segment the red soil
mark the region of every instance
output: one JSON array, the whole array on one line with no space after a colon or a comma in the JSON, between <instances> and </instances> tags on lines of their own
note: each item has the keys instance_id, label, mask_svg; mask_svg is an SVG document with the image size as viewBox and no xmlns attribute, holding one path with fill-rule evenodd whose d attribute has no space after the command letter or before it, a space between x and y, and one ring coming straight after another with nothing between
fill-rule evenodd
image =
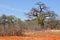
<instances>
[{"instance_id":1,"label":"red soil","mask_svg":"<svg viewBox=\"0 0 60 40\"><path fill-rule=\"evenodd\" d=\"M4 37L0 36L0 40L60 40L60 35L50 34L40 34L42 35L38 35L26 36L2 36Z\"/></svg>"},{"instance_id":2,"label":"red soil","mask_svg":"<svg viewBox=\"0 0 60 40\"><path fill-rule=\"evenodd\" d=\"M45 31L41 32L37 31L39 32L29 32L31 31L27 32L26 31L25 36L0 36L0 40L60 40L60 31L53 32L51 31L47 31L43 32ZM39 33L37 34L34 33Z\"/></svg>"}]
</instances>

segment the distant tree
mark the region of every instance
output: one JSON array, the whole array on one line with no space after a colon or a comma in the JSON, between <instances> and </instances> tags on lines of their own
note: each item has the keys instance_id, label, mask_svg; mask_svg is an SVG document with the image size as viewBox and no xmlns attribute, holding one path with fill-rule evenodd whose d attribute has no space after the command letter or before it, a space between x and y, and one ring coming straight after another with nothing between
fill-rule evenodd
<instances>
[{"instance_id":1,"label":"distant tree","mask_svg":"<svg viewBox=\"0 0 60 40\"><path fill-rule=\"evenodd\" d=\"M16 21L18 24L22 24L20 23L22 22L20 18L16 18L15 22Z\"/></svg>"},{"instance_id":2,"label":"distant tree","mask_svg":"<svg viewBox=\"0 0 60 40\"><path fill-rule=\"evenodd\" d=\"M5 28L5 24L7 21L7 17L4 13L1 17L2 24L4 25L4 30Z\"/></svg>"},{"instance_id":3,"label":"distant tree","mask_svg":"<svg viewBox=\"0 0 60 40\"><path fill-rule=\"evenodd\" d=\"M8 21L12 23L14 23L15 19L15 16L11 15L7 17Z\"/></svg>"}]
</instances>

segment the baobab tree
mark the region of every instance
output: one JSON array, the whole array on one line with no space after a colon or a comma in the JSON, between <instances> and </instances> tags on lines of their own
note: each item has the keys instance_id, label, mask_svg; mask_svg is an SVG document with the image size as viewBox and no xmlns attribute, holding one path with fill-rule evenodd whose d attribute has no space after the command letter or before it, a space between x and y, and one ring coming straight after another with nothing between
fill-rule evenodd
<instances>
[{"instance_id":1,"label":"baobab tree","mask_svg":"<svg viewBox=\"0 0 60 40\"><path fill-rule=\"evenodd\" d=\"M33 19L37 19L39 24L42 26L40 27L44 29L44 22L48 16L48 18L55 18L56 16L55 12L50 10L49 9L44 3L39 2L37 3L38 7L39 8L32 8L30 12L27 13L27 16L33 20Z\"/></svg>"}]
</instances>

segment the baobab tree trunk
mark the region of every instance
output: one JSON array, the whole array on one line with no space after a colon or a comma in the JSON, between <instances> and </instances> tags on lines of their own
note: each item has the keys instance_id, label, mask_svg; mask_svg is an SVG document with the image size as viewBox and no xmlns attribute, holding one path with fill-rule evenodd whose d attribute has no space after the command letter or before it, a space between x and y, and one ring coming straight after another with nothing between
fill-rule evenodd
<instances>
[{"instance_id":1,"label":"baobab tree trunk","mask_svg":"<svg viewBox=\"0 0 60 40\"><path fill-rule=\"evenodd\" d=\"M41 29L45 30L43 29L45 29L44 26L44 22L45 18L43 14L43 11L41 9L40 16L41 24L40 22L41 26Z\"/></svg>"},{"instance_id":2,"label":"baobab tree trunk","mask_svg":"<svg viewBox=\"0 0 60 40\"><path fill-rule=\"evenodd\" d=\"M41 24L41 28L44 29L44 20L42 20Z\"/></svg>"}]
</instances>

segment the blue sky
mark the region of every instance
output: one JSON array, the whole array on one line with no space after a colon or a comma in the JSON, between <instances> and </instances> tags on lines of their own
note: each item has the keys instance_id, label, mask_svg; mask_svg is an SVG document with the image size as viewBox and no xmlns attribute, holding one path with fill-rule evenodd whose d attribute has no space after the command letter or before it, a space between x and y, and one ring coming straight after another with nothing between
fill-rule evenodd
<instances>
[{"instance_id":1,"label":"blue sky","mask_svg":"<svg viewBox=\"0 0 60 40\"><path fill-rule=\"evenodd\" d=\"M50 9L54 10L60 17L60 0L0 0L0 15L4 14L9 15L13 15L22 19L23 20L27 19L26 18L26 15L24 13L28 12L31 8L35 6L36 2L40 1L46 4L46 7L47 5Z\"/></svg>"}]
</instances>

